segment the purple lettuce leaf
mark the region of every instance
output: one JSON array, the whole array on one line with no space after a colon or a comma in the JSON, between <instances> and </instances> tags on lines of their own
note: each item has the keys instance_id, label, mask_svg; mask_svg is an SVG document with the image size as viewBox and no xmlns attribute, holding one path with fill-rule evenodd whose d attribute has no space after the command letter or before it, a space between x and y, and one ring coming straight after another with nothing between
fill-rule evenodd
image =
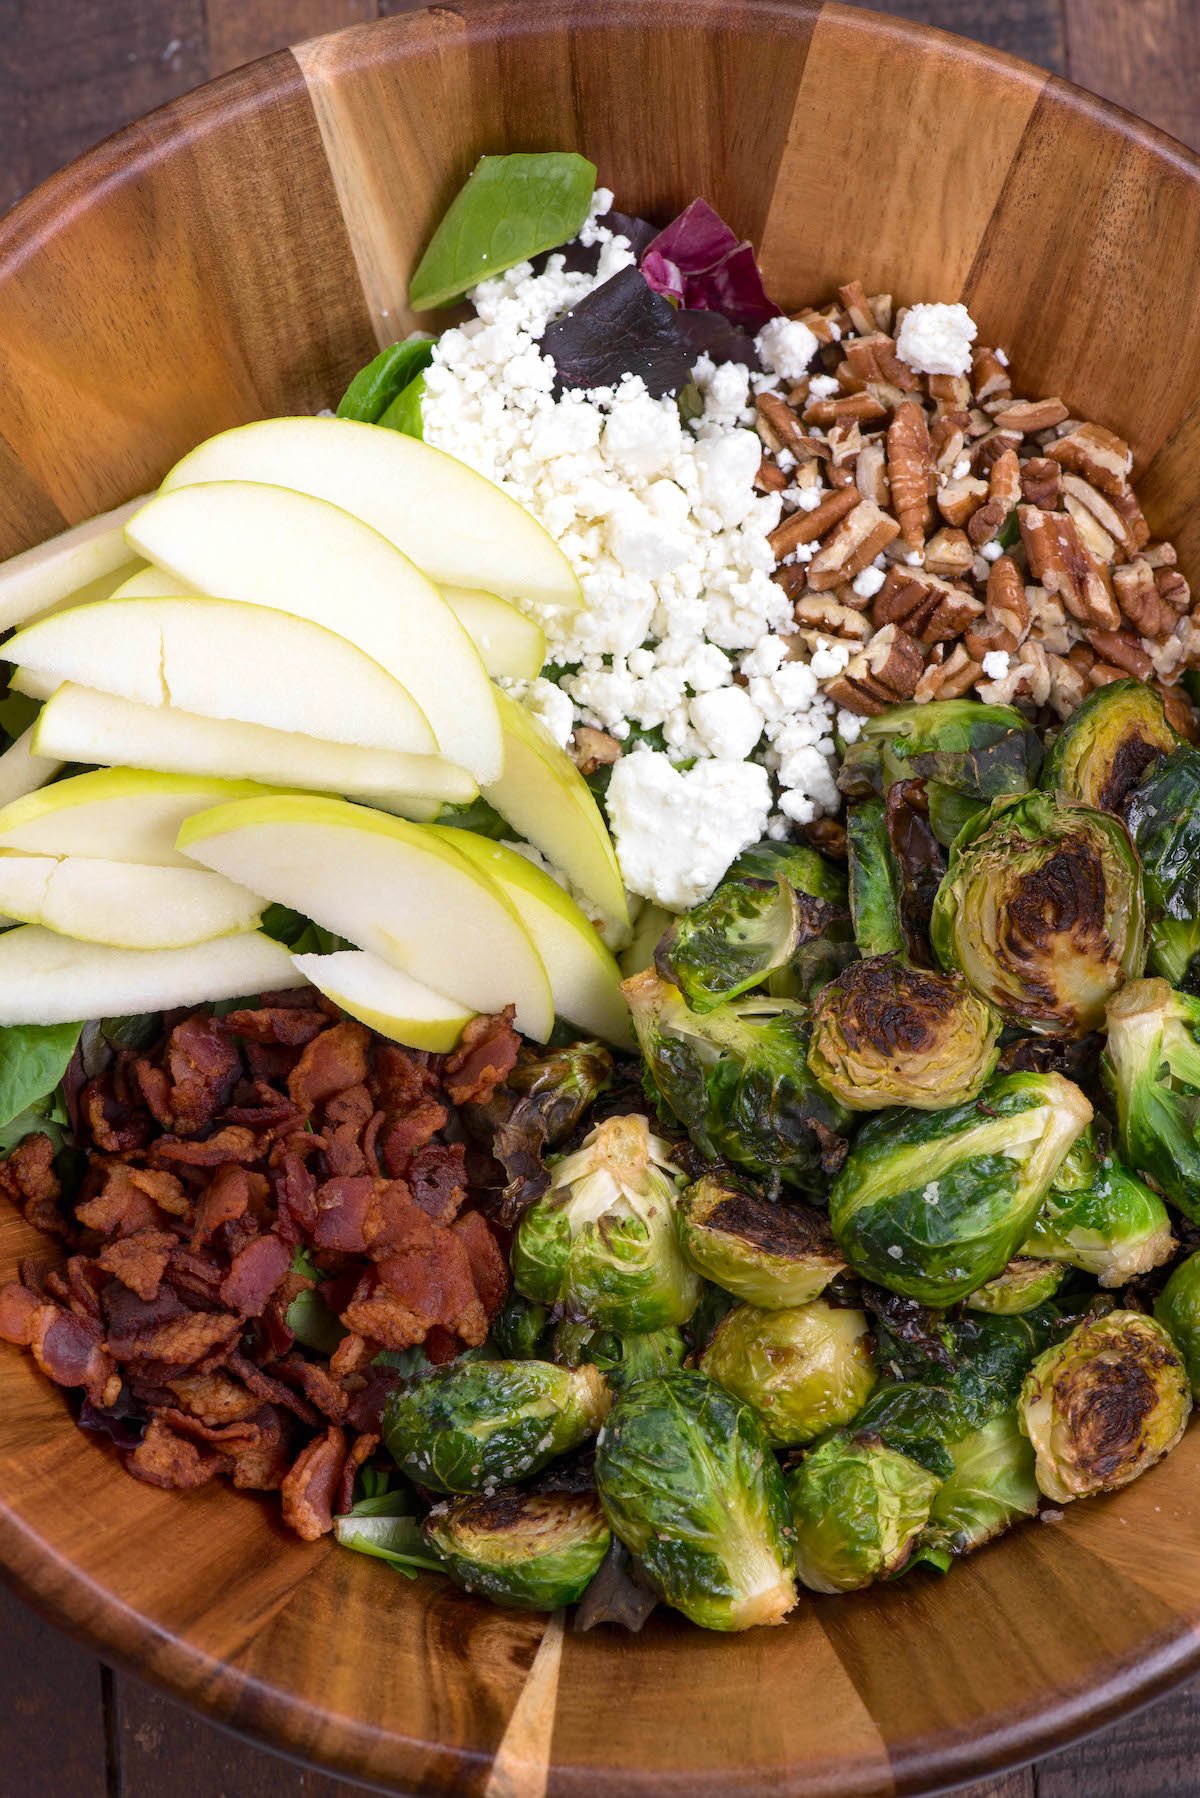
<instances>
[{"instance_id":1,"label":"purple lettuce leaf","mask_svg":"<svg viewBox=\"0 0 1200 1798\"><path fill-rule=\"evenodd\" d=\"M737 239L733 231L705 201L697 199L655 238L642 256L642 271L651 288L684 308L722 313L735 326L754 332L781 311L766 294L752 244Z\"/></svg>"},{"instance_id":2,"label":"purple lettuce leaf","mask_svg":"<svg viewBox=\"0 0 1200 1798\"><path fill-rule=\"evenodd\" d=\"M707 202L698 198L690 203L676 219L659 233L648 247L646 254L653 252L674 266L684 277L711 269L739 245L736 235Z\"/></svg>"},{"instance_id":3,"label":"purple lettuce leaf","mask_svg":"<svg viewBox=\"0 0 1200 1798\"><path fill-rule=\"evenodd\" d=\"M541 352L553 360L556 371L555 390L616 386L625 374L641 376L652 398L679 392L691 378L692 355L678 325L674 307L650 288L636 267L621 271L548 326L540 342Z\"/></svg>"},{"instance_id":4,"label":"purple lettuce leaf","mask_svg":"<svg viewBox=\"0 0 1200 1798\"><path fill-rule=\"evenodd\" d=\"M760 372L762 367L752 336L732 324L720 312L684 309L676 313L676 320L682 334L689 345L694 360L704 353L714 364L739 363L754 372Z\"/></svg>"}]
</instances>

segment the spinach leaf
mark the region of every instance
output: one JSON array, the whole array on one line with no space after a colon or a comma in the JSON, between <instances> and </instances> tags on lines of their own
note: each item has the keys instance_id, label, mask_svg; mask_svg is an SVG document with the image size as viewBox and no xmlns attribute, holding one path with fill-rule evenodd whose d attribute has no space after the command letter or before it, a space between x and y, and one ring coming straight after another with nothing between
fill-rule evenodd
<instances>
[{"instance_id":1,"label":"spinach leaf","mask_svg":"<svg viewBox=\"0 0 1200 1798\"><path fill-rule=\"evenodd\" d=\"M448 804L443 806L436 819L438 826L464 829L495 841L517 841L517 833L484 797L478 796L475 800L461 804Z\"/></svg>"},{"instance_id":2,"label":"spinach leaf","mask_svg":"<svg viewBox=\"0 0 1200 1798\"><path fill-rule=\"evenodd\" d=\"M426 385L423 373L419 373L401 391L378 420L380 426L423 440L423 422L422 405Z\"/></svg>"},{"instance_id":3,"label":"spinach leaf","mask_svg":"<svg viewBox=\"0 0 1200 1798\"><path fill-rule=\"evenodd\" d=\"M50 1137L56 1154L62 1148L69 1121L61 1094L55 1090L36 1101L0 1127L0 1154L8 1154L30 1133L43 1133Z\"/></svg>"},{"instance_id":4,"label":"spinach leaf","mask_svg":"<svg viewBox=\"0 0 1200 1798\"><path fill-rule=\"evenodd\" d=\"M484 279L572 239L585 221L596 180L596 166L577 153L555 151L482 157L439 224L410 282L409 302L417 310L446 306Z\"/></svg>"},{"instance_id":5,"label":"spinach leaf","mask_svg":"<svg viewBox=\"0 0 1200 1798\"><path fill-rule=\"evenodd\" d=\"M82 1027L79 1022L53 1025L23 1025L0 1029L0 1127L10 1125L31 1107L54 1093L75 1050Z\"/></svg>"},{"instance_id":6,"label":"spinach leaf","mask_svg":"<svg viewBox=\"0 0 1200 1798\"><path fill-rule=\"evenodd\" d=\"M332 932L314 923L302 914L281 904L273 903L264 910L260 927L261 931L297 954L308 953L328 954L354 946Z\"/></svg>"},{"instance_id":7,"label":"spinach leaf","mask_svg":"<svg viewBox=\"0 0 1200 1798\"><path fill-rule=\"evenodd\" d=\"M426 333L415 333L402 342L389 346L355 375L337 407L337 417L371 423L379 422L398 396L432 360L434 339Z\"/></svg>"}]
</instances>

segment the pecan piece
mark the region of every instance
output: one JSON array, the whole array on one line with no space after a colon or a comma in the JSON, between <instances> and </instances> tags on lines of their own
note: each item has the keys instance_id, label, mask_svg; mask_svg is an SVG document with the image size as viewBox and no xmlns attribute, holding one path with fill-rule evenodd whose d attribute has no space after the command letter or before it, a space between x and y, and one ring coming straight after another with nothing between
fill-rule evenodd
<instances>
[{"instance_id":1,"label":"pecan piece","mask_svg":"<svg viewBox=\"0 0 1200 1798\"><path fill-rule=\"evenodd\" d=\"M978 402L1011 395L1011 378L1007 366L1000 361L994 349L979 346L974 349L972 360L972 381L975 397Z\"/></svg>"},{"instance_id":2,"label":"pecan piece","mask_svg":"<svg viewBox=\"0 0 1200 1798\"><path fill-rule=\"evenodd\" d=\"M755 491L762 494L783 491L789 484L787 474L765 455L760 462L759 469L754 480Z\"/></svg>"},{"instance_id":3,"label":"pecan piece","mask_svg":"<svg viewBox=\"0 0 1200 1798\"><path fill-rule=\"evenodd\" d=\"M1007 450L1016 450L1021 442L1020 433L1005 429L987 429L974 443L969 451L973 473L988 476L992 465Z\"/></svg>"},{"instance_id":4,"label":"pecan piece","mask_svg":"<svg viewBox=\"0 0 1200 1798\"><path fill-rule=\"evenodd\" d=\"M839 287L838 294L856 332L865 335L873 334L879 329L874 312L860 280L855 280Z\"/></svg>"},{"instance_id":5,"label":"pecan piece","mask_svg":"<svg viewBox=\"0 0 1200 1798\"><path fill-rule=\"evenodd\" d=\"M800 545L818 540L853 509L859 505L861 497L856 488L850 487L830 493L811 511L798 510L783 520L768 536L768 542L778 561L790 554Z\"/></svg>"},{"instance_id":6,"label":"pecan piece","mask_svg":"<svg viewBox=\"0 0 1200 1798\"><path fill-rule=\"evenodd\" d=\"M797 627L814 635L865 644L871 633L871 627L863 611L824 594L806 594L795 603L794 614Z\"/></svg>"},{"instance_id":7,"label":"pecan piece","mask_svg":"<svg viewBox=\"0 0 1200 1798\"><path fill-rule=\"evenodd\" d=\"M804 453L805 437L798 419L784 400L777 394L768 392L757 395L755 403L758 415L759 432L771 450L787 449L798 456Z\"/></svg>"},{"instance_id":8,"label":"pecan piece","mask_svg":"<svg viewBox=\"0 0 1200 1798\"><path fill-rule=\"evenodd\" d=\"M1066 514L1044 512L1033 506L1018 507L1018 519L1031 574L1051 593L1060 597L1069 613L1087 627L1109 630L1119 629L1119 610L1101 575L1099 567L1082 542L1074 521Z\"/></svg>"},{"instance_id":9,"label":"pecan piece","mask_svg":"<svg viewBox=\"0 0 1200 1798\"><path fill-rule=\"evenodd\" d=\"M1001 451L991 464L988 479L989 500L1001 504L1007 514L1018 504L1021 497L1020 476L1020 464L1015 450L1010 448Z\"/></svg>"},{"instance_id":10,"label":"pecan piece","mask_svg":"<svg viewBox=\"0 0 1200 1798\"><path fill-rule=\"evenodd\" d=\"M872 620L877 629L891 623L901 623L906 631L927 647L957 638L982 612L981 604L967 590L925 570L914 570L896 563L889 570L872 608Z\"/></svg>"},{"instance_id":11,"label":"pecan piece","mask_svg":"<svg viewBox=\"0 0 1200 1798\"><path fill-rule=\"evenodd\" d=\"M894 339L882 332L876 332L845 342L845 363L851 375L864 386L883 383L906 392L917 391L920 386L919 377L898 357ZM839 368L839 380L843 378Z\"/></svg>"},{"instance_id":12,"label":"pecan piece","mask_svg":"<svg viewBox=\"0 0 1200 1798\"><path fill-rule=\"evenodd\" d=\"M1049 429L1066 421L1069 416L1068 409L1060 398L1054 397L1034 401L1016 400L995 414L995 421L998 427L1015 431L1020 435L1029 435Z\"/></svg>"},{"instance_id":13,"label":"pecan piece","mask_svg":"<svg viewBox=\"0 0 1200 1798\"><path fill-rule=\"evenodd\" d=\"M825 688L827 695L839 705L863 715L874 715L895 703L912 697L922 674L923 655L915 642L898 626L890 625L875 635L862 651L851 658L842 674L834 678Z\"/></svg>"},{"instance_id":14,"label":"pecan piece","mask_svg":"<svg viewBox=\"0 0 1200 1798\"><path fill-rule=\"evenodd\" d=\"M574 729L569 750L570 755L576 766L584 776L592 775L601 767L615 764L621 757L623 752L620 743L606 732L581 724Z\"/></svg>"},{"instance_id":15,"label":"pecan piece","mask_svg":"<svg viewBox=\"0 0 1200 1798\"><path fill-rule=\"evenodd\" d=\"M973 563L973 552L967 536L963 531L950 528L942 528L930 539L925 548L925 567L929 572L949 577L968 573Z\"/></svg>"},{"instance_id":16,"label":"pecan piece","mask_svg":"<svg viewBox=\"0 0 1200 1798\"><path fill-rule=\"evenodd\" d=\"M921 701L962 697L971 690L982 673L981 665L971 659L963 645L959 642L943 659L941 654L945 646L940 644L934 651L934 658L927 666L913 694L914 699Z\"/></svg>"},{"instance_id":17,"label":"pecan piece","mask_svg":"<svg viewBox=\"0 0 1200 1798\"><path fill-rule=\"evenodd\" d=\"M1020 572L1011 557L1003 554L992 564L988 574L986 608L987 618L1010 632L1018 644L1029 632L1031 617L1030 608Z\"/></svg>"},{"instance_id":18,"label":"pecan piece","mask_svg":"<svg viewBox=\"0 0 1200 1798\"><path fill-rule=\"evenodd\" d=\"M886 456L883 442L877 438L873 438L864 443L857 457L855 467L855 484L863 499L869 499L882 508L889 502L890 490L886 470Z\"/></svg>"},{"instance_id":19,"label":"pecan piece","mask_svg":"<svg viewBox=\"0 0 1200 1798\"><path fill-rule=\"evenodd\" d=\"M1081 705L1089 690L1089 684L1085 673L1063 656L1055 653L1047 653L1047 663L1050 675L1049 702L1059 718L1065 720Z\"/></svg>"},{"instance_id":20,"label":"pecan piece","mask_svg":"<svg viewBox=\"0 0 1200 1798\"><path fill-rule=\"evenodd\" d=\"M1162 701L1167 722L1183 738L1194 745L1200 740L1200 716L1180 686L1167 686L1155 681L1155 688Z\"/></svg>"},{"instance_id":21,"label":"pecan piece","mask_svg":"<svg viewBox=\"0 0 1200 1798\"><path fill-rule=\"evenodd\" d=\"M1184 575L1176 568L1167 567L1155 570L1155 582L1160 598L1180 614L1188 610L1190 605L1190 587Z\"/></svg>"},{"instance_id":22,"label":"pecan piece","mask_svg":"<svg viewBox=\"0 0 1200 1798\"><path fill-rule=\"evenodd\" d=\"M933 375L928 377L928 390L930 397L935 402L939 418L946 412L959 412L967 414L971 405L971 393L969 381L963 376Z\"/></svg>"},{"instance_id":23,"label":"pecan piece","mask_svg":"<svg viewBox=\"0 0 1200 1798\"><path fill-rule=\"evenodd\" d=\"M860 499L857 488L851 489L853 508L842 518L808 566L808 584L815 591L828 590L850 580L870 563L900 533L898 523L871 501Z\"/></svg>"},{"instance_id":24,"label":"pecan piece","mask_svg":"<svg viewBox=\"0 0 1200 1798\"><path fill-rule=\"evenodd\" d=\"M1101 491L1113 495L1121 493L1127 486L1133 463L1132 451L1123 440L1103 427L1092 423L1080 423L1049 446L1046 453L1064 468L1082 476Z\"/></svg>"},{"instance_id":25,"label":"pecan piece","mask_svg":"<svg viewBox=\"0 0 1200 1798\"><path fill-rule=\"evenodd\" d=\"M1090 630L1085 632L1085 638L1101 661L1115 666L1142 683L1149 681L1154 673L1152 660L1134 635L1127 631L1108 631Z\"/></svg>"},{"instance_id":26,"label":"pecan piece","mask_svg":"<svg viewBox=\"0 0 1200 1798\"><path fill-rule=\"evenodd\" d=\"M924 412L916 401L905 401L896 411L887 432L887 461L892 500L904 541L913 548L920 548L931 523L930 488L932 464L931 444Z\"/></svg>"},{"instance_id":27,"label":"pecan piece","mask_svg":"<svg viewBox=\"0 0 1200 1798\"><path fill-rule=\"evenodd\" d=\"M803 415L805 423L827 428L841 422L865 423L884 418L887 409L868 392L846 394L835 398L810 400L804 408Z\"/></svg>"},{"instance_id":28,"label":"pecan piece","mask_svg":"<svg viewBox=\"0 0 1200 1798\"><path fill-rule=\"evenodd\" d=\"M1160 593L1155 578L1156 572L1145 558L1139 557L1127 565L1115 568L1112 574L1113 585L1120 611L1131 626L1142 637L1154 640L1165 638L1173 631L1178 620L1178 613Z\"/></svg>"},{"instance_id":29,"label":"pecan piece","mask_svg":"<svg viewBox=\"0 0 1200 1798\"><path fill-rule=\"evenodd\" d=\"M988 483L971 476L949 479L939 488L936 498L937 508L947 523L955 527L964 527L988 497Z\"/></svg>"},{"instance_id":30,"label":"pecan piece","mask_svg":"<svg viewBox=\"0 0 1200 1798\"><path fill-rule=\"evenodd\" d=\"M1045 510L1053 509L1057 503L1060 487L1061 469L1058 462L1047 457L1032 457L1022 467L1020 473L1020 488L1023 499L1029 504Z\"/></svg>"}]
</instances>

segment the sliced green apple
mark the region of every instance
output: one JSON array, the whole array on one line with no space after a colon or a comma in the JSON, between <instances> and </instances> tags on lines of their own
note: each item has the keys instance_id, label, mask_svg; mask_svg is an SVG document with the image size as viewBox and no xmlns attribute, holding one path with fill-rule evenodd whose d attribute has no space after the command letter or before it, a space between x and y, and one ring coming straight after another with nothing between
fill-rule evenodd
<instances>
[{"instance_id":1,"label":"sliced green apple","mask_svg":"<svg viewBox=\"0 0 1200 1798\"><path fill-rule=\"evenodd\" d=\"M351 950L324 955L312 954L293 955L294 966L326 997L373 1030L408 1047L443 1054L454 1048L474 1012L455 1001L446 998L367 951Z\"/></svg>"},{"instance_id":2,"label":"sliced green apple","mask_svg":"<svg viewBox=\"0 0 1200 1798\"><path fill-rule=\"evenodd\" d=\"M504 763L500 779L482 786L483 795L514 828L514 833L535 845L597 911L603 922L605 939L616 948L628 938L629 919L624 887L612 842L599 807L580 772L537 719L498 689L497 700L504 736Z\"/></svg>"},{"instance_id":3,"label":"sliced green apple","mask_svg":"<svg viewBox=\"0 0 1200 1798\"><path fill-rule=\"evenodd\" d=\"M467 772L440 757L408 755L328 741L258 725L215 720L169 707L151 707L66 682L47 702L34 728L34 753L64 760L233 779L249 777L269 785L329 792L367 799L389 810L429 819L446 803L467 803L477 794L476 784Z\"/></svg>"},{"instance_id":4,"label":"sliced green apple","mask_svg":"<svg viewBox=\"0 0 1200 1798\"><path fill-rule=\"evenodd\" d=\"M621 972L593 925L568 893L545 871L516 850L463 829L437 827L442 839L489 875L512 901L537 949L549 978L556 1016L627 1051L635 1048L628 1007L620 990Z\"/></svg>"},{"instance_id":5,"label":"sliced green apple","mask_svg":"<svg viewBox=\"0 0 1200 1798\"><path fill-rule=\"evenodd\" d=\"M0 808L27 795L32 794L52 780L63 765L60 759L38 755L33 752L34 726L30 726L10 744L0 757Z\"/></svg>"},{"instance_id":6,"label":"sliced green apple","mask_svg":"<svg viewBox=\"0 0 1200 1798\"><path fill-rule=\"evenodd\" d=\"M48 606L37 614L38 619L78 606L103 602L119 591L143 567L139 559L132 559L123 565L101 575ZM32 618L24 622L33 622Z\"/></svg>"},{"instance_id":7,"label":"sliced green apple","mask_svg":"<svg viewBox=\"0 0 1200 1798\"><path fill-rule=\"evenodd\" d=\"M438 833L344 801L289 795L222 805L185 822L176 845L187 856L286 905L411 975L414 979L476 1011L495 1012L514 1002L519 1029L540 1041L548 1039L555 1011L545 969L515 908L490 878L441 841Z\"/></svg>"},{"instance_id":8,"label":"sliced green apple","mask_svg":"<svg viewBox=\"0 0 1200 1798\"><path fill-rule=\"evenodd\" d=\"M44 699L69 680L149 706L167 705L211 718L234 720L360 746L421 755L434 755L438 748L430 724L404 687L377 663L343 637L304 618L262 606L193 596L122 599L58 612L19 631L5 646L6 657L18 666L22 691Z\"/></svg>"},{"instance_id":9,"label":"sliced green apple","mask_svg":"<svg viewBox=\"0 0 1200 1798\"><path fill-rule=\"evenodd\" d=\"M124 579L114 590L111 597L121 599L167 597L185 597L193 591L186 583L163 570L139 564L135 571Z\"/></svg>"},{"instance_id":10,"label":"sliced green apple","mask_svg":"<svg viewBox=\"0 0 1200 1798\"><path fill-rule=\"evenodd\" d=\"M303 984L285 947L257 930L174 949L129 949L82 942L34 925L23 925L0 934L0 1025L51 1023L153 1012L295 987Z\"/></svg>"},{"instance_id":11,"label":"sliced green apple","mask_svg":"<svg viewBox=\"0 0 1200 1798\"><path fill-rule=\"evenodd\" d=\"M440 752L479 778L492 778L502 764L502 746L492 687L473 643L433 584L389 540L343 508L307 493L237 480L201 486L180 486L151 500L127 526L127 539L138 551L203 594L260 605L305 618L344 637L377 662L408 690L431 724ZM376 429L346 422L332 423L338 434Z\"/></svg>"},{"instance_id":12,"label":"sliced green apple","mask_svg":"<svg viewBox=\"0 0 1200 1798\"><path fill-rule=\"evenodd\" d=\"M444 585L441 589L444 598L470 635L490 676L530 680L540 673L546 658L546 637L541 627L507 601L490 592Z\"/></svg>"},{"instance_id":13,"label":"sliced green apple","mask_svg":"<svg viewBox=\"0 0 1200 1798\"><path fill-rule=\"evenodd\" d=\"M0 564L0 630L6 631L43 613L78 590L116 570L132 566L137 558L124 539L124 527L145 502L141 497L69 529L55 537Z\"/></svg>"},{"instance_id":14,"label":"sliced green apple","mask_svg":"<svg viewBox=\"0 0 1200 1798\"><path fill-rule=\"evenodd\" d=\"M638 913L629 942L618 958L621 973L624 978L631 978L649 968L654 962L656 949L661 938L676 916L654 902L648 900Z\"/></svg>"},{"instance_id":15,"label":"sliced green apple","mask_svg":"<svg viewBox=\"0 0 1200 1798\"><path fill-rule=\"evenodd\" d=\"M566 557L533 516L490 481L460 461L414 437L366 423L316 417L270 419L234 428L206 441L177 464L163 482L166 492L197 483L237 480L274 483L320 497L350 511L392 541L435 581L557 607L577 608L583 602L578 581Z\"/></svg>"},{"instance_id":16,"label":"sliced green apple","mask_svg":"<svg viewBox=\"0 0 1200 1798\"><path fill-rule=\"evenodd\" d=\"M193 814L236 799L268 796L273 789L253 782L146 771L138 768L108 767L69 777L6 804L0 811L0 850L32 856L75 857L180 869L195 869L195 865L177 851L174 842L184 821Z\"/></svg>"},{"instance_id":17,"label":"sliced green apple","mask_svg":"<svg viewBox=\"0 0 1200 1798\"><path fill-rule=\"evenodd\" d=\"M121 861L8 853L0 856L0 912L26 923L39 924L66 936L119 947L153 949L177 948L254 929L260 923L263 901L244 887L204 868L143 866Z\"/></svg>"}]
</instances>

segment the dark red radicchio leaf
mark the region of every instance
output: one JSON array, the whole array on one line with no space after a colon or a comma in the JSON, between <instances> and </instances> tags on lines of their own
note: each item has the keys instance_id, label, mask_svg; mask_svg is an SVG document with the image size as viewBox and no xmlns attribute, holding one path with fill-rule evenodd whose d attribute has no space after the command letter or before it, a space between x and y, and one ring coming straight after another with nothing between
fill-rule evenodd
<instances>
[{"instance_id":1,"label":"dark red radicchio leaf","mask_svg":"<svg viewBox=\"0 0 1200 1798\"><path fill-rule=\"evenodd\" d=\"M621 271L548 326L539 346L553 361L556 369L555 390L615 387L626 374L640 376L650 396L656 398L679 392L690 381L692 357L669 302L652 291L638 271L633 267Z\"/></svg>"},{"instance_id":2,"label":"dark red radicchio leaf","mask_svg":"<svg viewBox=\"0 0 1200 1798\"><path fill-rule=\"evenodd\" d=\"M751 336L730 323L719 311L684 309L677 313L677 323L695 359L706 354L714 364L739 363L753 372L760 372L762 365Z\"/></svg>"},{"instance_id":3,"label":"dark red radicchio leaf","mask_svg":"<svg viewBox=\"0 0 1200 1798\"><path fill-rule=\"evenodd\" d=\"M734 325L755 332L781 311L767 296L751 243L741 240L706 201L697 198L653 240L642 256L641 269L651 288L688 309L720 312Z\"/></svg>"}]
</instances>

